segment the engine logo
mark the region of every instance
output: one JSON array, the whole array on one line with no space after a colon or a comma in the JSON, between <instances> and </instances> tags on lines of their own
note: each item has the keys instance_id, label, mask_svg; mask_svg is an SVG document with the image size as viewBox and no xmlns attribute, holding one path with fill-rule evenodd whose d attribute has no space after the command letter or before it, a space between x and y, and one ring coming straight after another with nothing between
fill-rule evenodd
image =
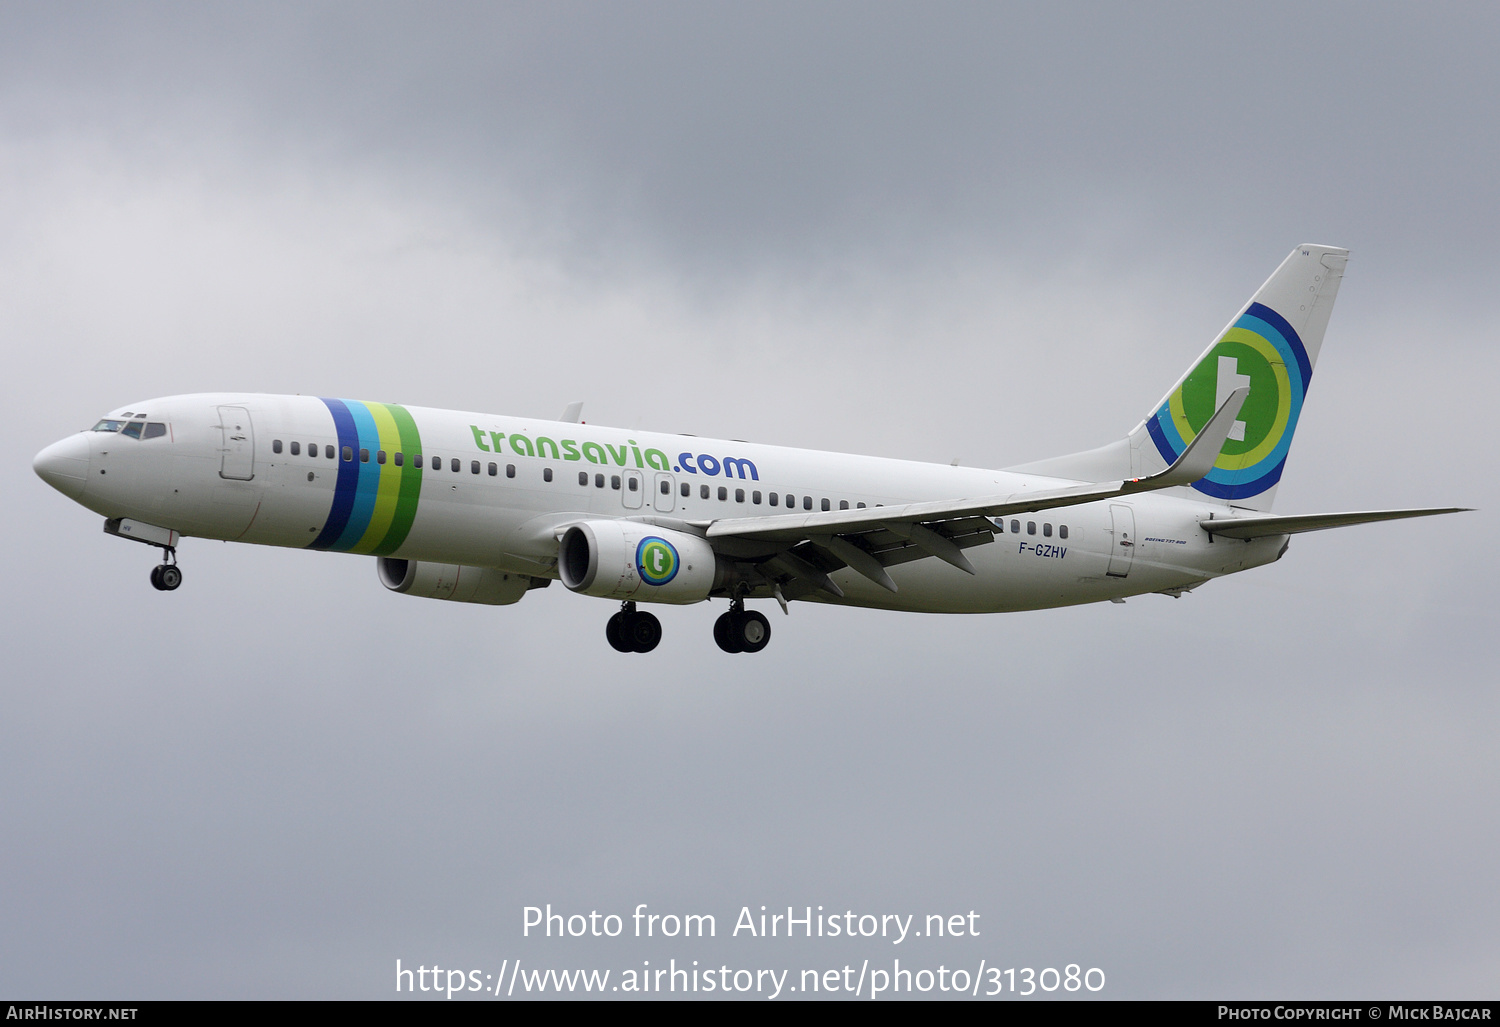
<instances>
[{"instance_id":1,"label":"engine logo","mask_svg":"<svg viewBox=\"0 0 1500 1027\"><path fill-rule=\"evenodd\" d=\"M680 561L676 549L662 537L648 536L640 541L637 547L635 561L640 576L648 584L659 586L669 583L675 576L678 570Z\"/></svg>"}]
</instances>

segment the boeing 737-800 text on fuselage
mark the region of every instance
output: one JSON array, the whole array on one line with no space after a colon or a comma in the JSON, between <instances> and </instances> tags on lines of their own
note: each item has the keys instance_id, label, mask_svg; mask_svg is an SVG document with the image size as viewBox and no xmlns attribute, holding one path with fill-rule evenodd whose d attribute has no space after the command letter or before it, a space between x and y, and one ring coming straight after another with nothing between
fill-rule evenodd
<instances>
[{"instance_id":1,"label":"boeing 737-800 text on fuselage","mask_svg":"<svg viewBox=\"0 0 1500 1027\"><path fill-rule=\"evenodd\" d=\"M1122 440L1095 450L995 471L614 429L579 423L576 403L557 422L338 399L226 393L175 396L130 404L36 455L34 469L51 486L106 518L105 531L163 548L167 558L150 576L157 589L171 591L182 583L175 547L186 536L373 556L385 588L413 596L500 605L559 579L571 591L620 602L605 635L619 651L648 652L661 640L660 622L636 603L730 602L714 626L715 639L726 652L758 652L769 642L769 621L744 605L750 599L807 600L906 611L969 613L1032 610L1159 592L1177 596L1215 577L1276 561L1295 532L1450 511L1455 508L1282 516L1269 513L1348 256L1345 249L1305 244L1295 249L1141 424Z\"/></svg>"}]
</instances>

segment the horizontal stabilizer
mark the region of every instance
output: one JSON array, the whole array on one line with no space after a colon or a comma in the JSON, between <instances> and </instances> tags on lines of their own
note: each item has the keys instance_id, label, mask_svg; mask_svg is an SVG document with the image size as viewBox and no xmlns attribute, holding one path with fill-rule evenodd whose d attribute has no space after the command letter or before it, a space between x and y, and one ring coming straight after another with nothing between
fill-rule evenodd
<instances>
[{"instance_id":1,"label":"horizontal stabilizer","mask_svg":"<svg viewBox=\"0 0 1500 1027\"><path fill-rule=\"evenodd\" d=\"M1471 508L1425 508L1413 509L1277 516L1273 515L1200 520L1200 526L1212 535L1243 539L1289 534L1367 523L1470 511Z\"/></svg>"}]
</instances>

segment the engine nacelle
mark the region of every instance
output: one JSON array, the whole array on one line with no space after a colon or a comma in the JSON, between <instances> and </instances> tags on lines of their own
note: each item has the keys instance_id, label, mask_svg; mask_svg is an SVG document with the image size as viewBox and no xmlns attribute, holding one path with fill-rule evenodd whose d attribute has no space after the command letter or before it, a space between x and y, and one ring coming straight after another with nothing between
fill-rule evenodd
<instances>
[{"instance_id":1,"label":"engine nacelle","mask_svg":"<svg viewBox=\"0 0 1500 1027\"><path fill-rule=\"evenodd\" d=\"M382 557L378 559L378 576L386 588L399 593L420 597L493 605L503 605L517 602L534 583L531 577L491 568L440 564Z\"/></svg>"},{"instance_id":2,"label":"engine nacelle","mask_svg":"<svg viewBox=\"0 0 1500 1027\"><path fill-rule=\"evenodd\" d=\"M718 557L706 540L691 534L626 520L598 520L576 525L566 530L560 544L558 569L563 584L572 591L596 597L673 604L688 604L705 600L716 584Z\"/></svg>"}]
</instances>

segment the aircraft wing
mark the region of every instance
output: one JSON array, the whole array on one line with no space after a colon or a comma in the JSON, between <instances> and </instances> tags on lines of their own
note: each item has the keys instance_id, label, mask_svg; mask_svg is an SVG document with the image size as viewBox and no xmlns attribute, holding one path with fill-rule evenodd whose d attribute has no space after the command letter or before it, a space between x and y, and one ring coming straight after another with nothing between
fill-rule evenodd
<instances>
[{"instance_id":1,"label":"aircraft wing","mask_svg":"<svg viewBox=\"0 0 1500 1027\"><path fill-rule=\"evenodd\" d=\"M1147 477L991 496L846 510L687 522L717 543L762 543L768 551L765 562L778 573L812 588L843 595L827 574L846 566L894 593L898 588L883 568L890 565L933 556L973 575L977 571L960 550L993 540L993 518L1082 504L1197 482L1213 467L1250 389L1237 388L1169 468Z\"/></svg>"},{"instance_id":2,"label":"aircraft wing","mask_svg":"<svg viewBox=\"0 0 1500 1027\"><path fill-rule=\"evenodd\" d=\"M1419 509L1390 510L1277 516L1267 515L1206 519L1200 521L1200 526L1212 535L1244 539L1304 532L1359 524L1468 511L1472 508L1424 508Z\"/></svg>"}]
</instances>

